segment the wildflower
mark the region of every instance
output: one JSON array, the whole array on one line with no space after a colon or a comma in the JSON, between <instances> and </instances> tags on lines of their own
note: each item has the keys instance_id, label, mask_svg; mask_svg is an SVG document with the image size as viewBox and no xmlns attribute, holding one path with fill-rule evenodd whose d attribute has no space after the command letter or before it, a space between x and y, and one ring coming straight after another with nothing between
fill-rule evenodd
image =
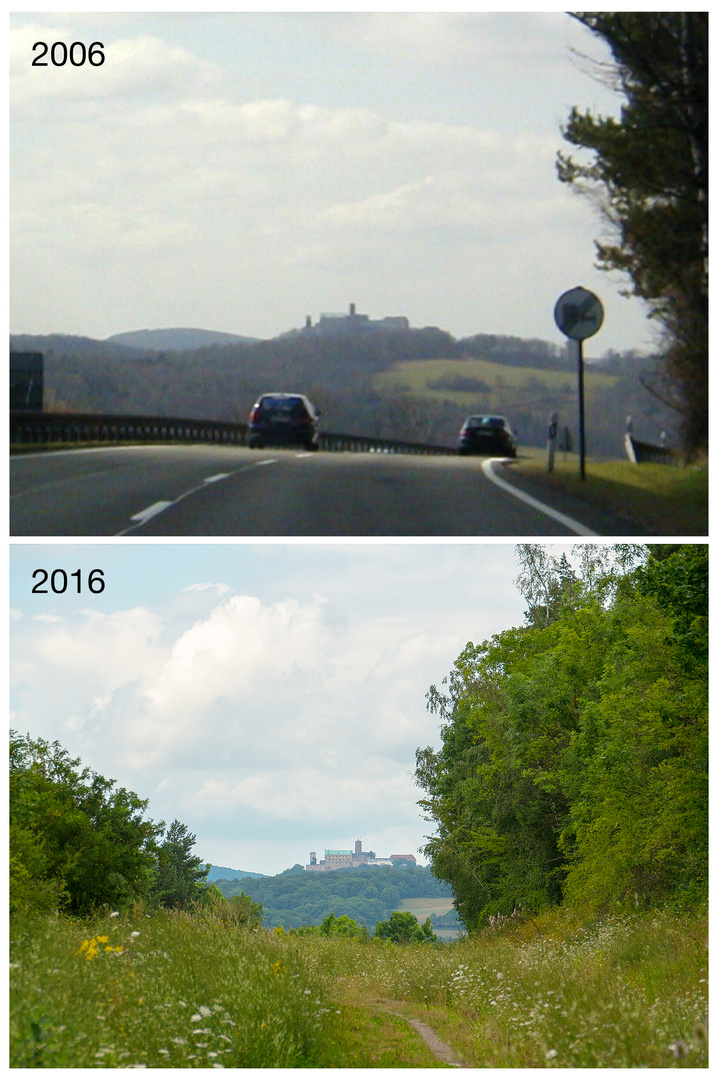
<instances>
[{"instance_id":1,"label":"wildflower","mask_svg":"<svg viewBox=\"0 0 718 1080\"><path fill-rule=\"evenodd\" d=\"M548 1050L545 1054L546 1060L552 1060L558 1056L558 1051L552 1048Z\"/></svg>"},{"instance_id":2,"label":"wildflower","mask_svg":"<svg viewBox=\"0 0 718 1080\"><path fill-rule=\"evenodd\" d=\"M104 935L100 935L95 938L95 940L99 943L104 945L105 944L109 941L109 937Z\"/></svg>"},{"instance_id":3,"label":"wildflower","mask_svg":"<svg viewBox=\"0 0 718 1080\"><path fill-rule=\"evenodd\" d=\"M132 931L129 936L134 939L135 938L141 935L139 931Z\"/></svg>"},{"instance_id":4,"label":"wildflower","mask_svg":"<svg viewBox=\"0 0 718 1080\"><path fill-rule=\"evenodd\" d=\"M674 1057L679 1060L683 1059L688 1056L689 1051L687 1046L684 1041L679 1039L676 1043L670 1045L669 1048L672 1052Z\"/></svg>"},{"instance_id":5,"label":"wildflower","mask_svg":"<svg viewBox=\"0 0 718 1080\"><path fill-rule=\"evenodd\" d=\"M114 918L119 917L119 911L114 911L110 913L109 918Z\"/></svg>"}]
</instances>

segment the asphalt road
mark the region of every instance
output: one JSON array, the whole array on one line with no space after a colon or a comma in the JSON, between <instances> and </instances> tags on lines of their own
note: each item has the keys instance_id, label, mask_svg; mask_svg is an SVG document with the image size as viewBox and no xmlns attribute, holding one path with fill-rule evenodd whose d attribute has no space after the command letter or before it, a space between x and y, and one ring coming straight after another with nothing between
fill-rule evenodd
<instances>
[{"instance_id":1,"label":"asphalt road","mask_svg":"<svg viewBox=\"0 0 718 1080\"><path fill-rule=\"evenodd\" d=\"M14 536L446 536L561 536L593 533L568 519L558 520L493 481L484 469L501 474L501 466L487 466L478 458L374 454L332 453L174 445L170 446L130 446L21 455L11 458L10 534Z\"/></svg>"}]
</instances>

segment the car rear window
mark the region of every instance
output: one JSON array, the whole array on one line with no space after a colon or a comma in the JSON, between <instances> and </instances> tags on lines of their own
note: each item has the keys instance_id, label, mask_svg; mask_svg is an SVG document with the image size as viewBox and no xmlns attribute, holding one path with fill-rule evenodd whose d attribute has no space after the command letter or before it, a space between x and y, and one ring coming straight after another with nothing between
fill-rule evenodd
<instances>
[{"instance_id":1,"label":"car rear window","mask_svg":"<svg viewBox=\"0 0 718 1080\"><path fill-rule=\"evenodd\" d=\"M304 410L304 404L301 398L297 397L287 398L276 398L271 397L267 398L262 398L260 402L260 409L268 411L274 411L295 412L299 410Z\"/></svg>"},{"instance_id":2,"label":"car rear window","mask_svg":"<svg viewBox=\"0 0 718 1080\"><path fill-rule=\"evenodd\" d=\"M500 417L470 417L467 422L467 426L477 428L484 427L486 428L499 429L504 427L504 420Z\"/></svg>"}]
</instances>

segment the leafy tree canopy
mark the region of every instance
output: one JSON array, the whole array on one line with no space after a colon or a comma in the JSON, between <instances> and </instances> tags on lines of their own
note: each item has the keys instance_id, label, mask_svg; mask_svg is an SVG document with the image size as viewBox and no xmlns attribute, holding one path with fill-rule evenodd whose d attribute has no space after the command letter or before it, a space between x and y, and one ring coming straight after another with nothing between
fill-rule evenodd
<instances>
[{"instance_id":1,"label":"leafy tree canopy","mask_svg":"<svg viewBox=\"0 0 718 1080\"><path fill-rule=\"evenodd\" d=\"M676 545L671 549L584 551L579 573L569 576L561 562L552 565L545 551L533 545L518 549L524 593L531 600L527 625L509 629L478 645L468 644L453 666L447 693L431 687L427 695L429 709L442 716L441 749L417 749L416 780L427 796L420 803L438 828L425 847L435 875L451 884L459 916L468 930L479 927L493 914L509 915L518 907L530 912L565 902L596 907L632 902L703 903L707 886L707 548L703 545Z\"/></svg>"},{"instance_id":2,"label":"leafy tree canopy","mask_svg":"<svg viewBox=\"0 0 718 1080\"><path fill-rule=\"evenodd\" d=\"M187 827L175 819L170 826L162 843L158 845L155 875L151 893L152 899L163 906L179 907L186 906L194 900L201 900L206 890L205 882L210 867L204 864L200 858L191 854L196 841L196 836L189 833Z\"/></svg>"},{"instance_id":3,"label":"leafy tree canopy","mask_svg":"<svg viewBox=\"0 0 718 1080\"><path fill-rule=\"evenodd\" d=\"M37 887L40 906L59 906L76 914L85 914L101 903L117 907L133 899L149 895L155 867L156 838L163 832L163 823L156 825L143 817L147 801L85 767L58 745L10 732L10 783L11 903L15 909L36 901L32 891Z\"/></svg>"},{"instance_id":4,"label":"leafy tree canopy","mask_svg":"<svg viewBox=\"0 0 718 1080\"><path fill-rule=\"evenodd\" d=\"M433 930L429 916L421 926L415 915L408 911L393 911L388 921L378 922L375 928L374 936L394 942L401 945L408 944L422 944L439 941Z\"/></svg>"},{"instance_id":5,"label":"leafy tree canopy","mask_svg":"<svg viewBox=\"0 0 718 1080\"><path fill-rule=\"evenodd\" d=\"M64 910L82 916L103 905L119 908L139 898L162 906L182 906L211 899L205 880L209 869L191 851L197 839L176 819L165 833L164 821L156 824L144 816L149 802L84 766L58 744L10 732L10 848L11 910Z\"/></svg>"}]
</instances>

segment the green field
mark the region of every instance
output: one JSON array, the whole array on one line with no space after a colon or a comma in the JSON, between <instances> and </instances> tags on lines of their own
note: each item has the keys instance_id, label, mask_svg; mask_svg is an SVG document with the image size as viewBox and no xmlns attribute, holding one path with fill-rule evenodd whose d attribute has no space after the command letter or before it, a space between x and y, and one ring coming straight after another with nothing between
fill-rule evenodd
<instances>
[{"instance_id":1,"label":"green field","mask_svg":"<svg viewBox=\"0 0 718 1080\"><path fill-rule=\"evenodd\" d=\"M574 372L513 366L476 359L429 359L401 361L376 377L375 386L379 393L407 393L438 402L448 401L458 406L467 407L480 396L487 409L503 410L531 400L545 391L550 391L557 401L576 397L576 377ZM587 369L585 375L586 391L611 388L618 382L615 376ZM453 378L470 379L489 388L485 392L478 389L461 390L448 388L431 389L434 382Z\"/></svg>"},{"instance_id":2,"label":"green field","mask_svg":"<svg viewBox=\"0 0 718 1080\"><path fill-rule=\"evenodd\" d=\"M441 916L451 911L453 907L453 899L449 897L411 897L403 900L396 910L409 911L416 916L419 922L423 922L428 917L434 914Z\"/></svg>"},{"instance_id":3,"label":"green field","mask_svg":"<svg viewBox=\"0 0 718 1080\"><path fill-rule=\"evenodd\" d=\"M707 1067L707 921L703 916L656 911L585 920L566 909L504 923L502 927L447 944L398 946L390 942L246 929L227 902L209 910L144 912L141 905L120 914L98 913L91 919L52 916L14 919L10 937L10 1066L14 1068L445 1068L406 1020L413 1018L427 1024L467 1067L479 1068L624 1068Z\"/></svg>"}]
</instances>

